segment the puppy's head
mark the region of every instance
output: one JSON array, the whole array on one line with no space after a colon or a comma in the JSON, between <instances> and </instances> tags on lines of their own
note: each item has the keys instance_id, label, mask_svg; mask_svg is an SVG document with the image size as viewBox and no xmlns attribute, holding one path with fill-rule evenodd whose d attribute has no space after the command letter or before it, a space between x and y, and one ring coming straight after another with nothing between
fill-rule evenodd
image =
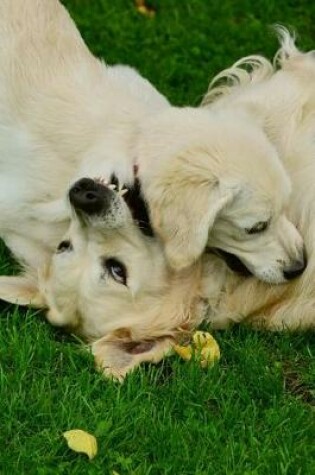
<instances>
[{"instance_id":1,"label":"puppy's head","mask_svg":"<svg viewBox=\"0 0 315 475\"><path fill-rule=\"evenodd\" d=\"M48 318L51 324L68 327L73 331L82 335L90 341L98 363L106 373L121 378L129 370L142 361L158 361L170 347L174 337L179 330L198 322L201 309L196 290L198 283L198 268L178 275L169 270L160 244L155 238L147 236L135 221L130 210L121 193L98 181L84 178L73 185L68 193L72 211L72 218L68 231L59 244L47 270L39 279L39 289L28 280L15 281L15 301L48 307ZM11 301L14 301L14 289L10 285Z\"/></svg>"},{"instance_id":2,"label":"puppy's head","mask_svg":"<svg viewBox=\"0 0 315 475\"><path fill-rule=\"evenodd\" d=\"M213 115L204 110L173 108L153 119L143 128L138 152L139 169L143 188L151 213L152 224L164 243L167 257L171 265L178 270L194 263L207 247L221 253L234 268L245 269L250 273L269 283L281 283L301 273L305 266L302 240L295 227L285 216L285 210L290 194L290 183L274 148L260 129L244 116L234 117L219 114Z\"/></svg>"}]
</instances>

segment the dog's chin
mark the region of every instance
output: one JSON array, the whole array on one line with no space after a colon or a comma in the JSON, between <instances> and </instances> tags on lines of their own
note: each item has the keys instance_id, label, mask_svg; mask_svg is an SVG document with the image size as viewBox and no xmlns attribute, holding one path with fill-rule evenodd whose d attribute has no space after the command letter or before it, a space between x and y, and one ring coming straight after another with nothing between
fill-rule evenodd
<instances>
[{"instance_id":1,"label":"dog's chin","mask_svg":"<svg viewBox=\"0 0 315 475\"><path fill-rule=\"evenodd\" d=\"M229 268L234 272L244 277L248 277L253 276L252 272L248 269L238 257L233 254L227 252L217 248L207 248L207 252L210 253L214 254L223 259Z\"/></svg>"}]
</instances>

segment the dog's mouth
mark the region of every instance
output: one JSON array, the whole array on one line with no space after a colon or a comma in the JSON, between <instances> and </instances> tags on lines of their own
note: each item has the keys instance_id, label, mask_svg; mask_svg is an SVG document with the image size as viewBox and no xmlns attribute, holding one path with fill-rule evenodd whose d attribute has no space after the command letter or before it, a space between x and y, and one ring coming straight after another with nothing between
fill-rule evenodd
<instances>
[{"instance_id":1,"label":"dog's mouth","mask_svg":"<svg viewBox=\"0 0 315 475\"><path fill-rule=\"evenodd\" d=\"M123 199L124 199L132 215L134 221L137 225L143 234L147 236L153 237L154 233L152 227L148 207L142 195L141 186L140 180L136 177L134 181L133 185L126 188L127 192L123 195Z\"/></svg>"},{"instance_id":2,"label":"dog's mouth","mask_svg":"<svg viewBox=\"0 0 315 475\"><path fill-rule=\"evenodd\" d=\"M214 254L223 259L230 269L240 275L246 277L252 276L253 274L252 273L244 264L238 257L233 254L227 252L223 250L216 248L207 248L206 252Z\"/></svg>"},{"instance_id":3,"label":"dog's mouth","mask_svg":"<svg viewBox=\"0 0 315 475\"><path fill-rule=\"evenodd\" d=\"M109 181L105 181L101 179L82 178L72 185L69 191L69 199L72 207L81 221L89 223L91 219L104 215L109 212L114 213L119 211L119 200L123 199L131 213L134 222L143 234L150 237L154 236L147 205L142 195L141 187L139 179L135 177L133 184L128 186L121 186L116 175L112 174Z\"/></svg>"}]
</instances>

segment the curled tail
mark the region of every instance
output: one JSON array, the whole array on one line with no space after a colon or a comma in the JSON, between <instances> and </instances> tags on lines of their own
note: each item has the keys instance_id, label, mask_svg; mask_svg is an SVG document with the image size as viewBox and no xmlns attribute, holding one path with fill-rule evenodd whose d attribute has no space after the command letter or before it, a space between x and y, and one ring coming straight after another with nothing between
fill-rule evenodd
<instances>
[{"instance_id":1,"label":"curled tail","mask_svg":"<svg viewBox=\"0 0 315 475\"><path fill-rule=\"evenodd\" d=\"M214 102L219 98L230 94L236 88L242 87L262 82L271 77L278 69L283 68L295 58L303 54L295 47L295 35L290 33L286 28L278 24L274 28L279 39L280 43L280 47L275 56L272 63L264 57L259 55L253 55L242 58L233 64L231 67L224 70L216 76L210 83L208 90L203 99L201 105L206 106Z\"/></svg>"},{"instance_id":2,"label":"curled tail","mask_svg":"<svg viewBox=\"0 0 315 475\"><path fill-rule=\"evenodd\" d=\"M297 48L295 44L296 36L294 32L290 33L287 28L281 25L275 25L274 29L277 35L280 45L280 47L274 57L273 63L276 69L283 68L285 64L294 58L302 54Z\"/></svg>"}]
</instances>

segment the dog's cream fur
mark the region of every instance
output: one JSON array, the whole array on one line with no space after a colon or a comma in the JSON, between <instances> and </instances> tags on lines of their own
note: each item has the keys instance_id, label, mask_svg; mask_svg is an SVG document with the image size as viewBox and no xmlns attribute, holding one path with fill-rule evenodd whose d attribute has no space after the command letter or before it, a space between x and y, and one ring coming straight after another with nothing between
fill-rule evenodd
<instances>
[{"instance_id":1,"label":"dog's cream fur","mask_svg":"<svg viewBox=\"0 0 315 475\"><path fill-rule=\"evenodd\" d=\"M217 248L237 256L252 274L268 283L285 283L285 274L298 263L303 263L303 248L301 236L285 214L291 190L290 180L279 155L281 151L264 126L263 119L256 111L256 100L255 96L244 105L229 100L216 102L210 109L169 108L150 118L142 128L137 152L144 192L150 206L153 226L163 241L169 262L177 270L190 265L198 259L206 247ZM262 226L267 227L263 232L251 232Z\"/></svg>"},{"instance_id":2,"label":"dog's cream fur","mask_svg":"<svg viewBox=\"0 0 315 475\"><path fill-rule=\"evenodd\" d=\"M238 279L234 276L226 280L225 284L228 288L215 312L208 316L214 327L225 327L233 321L242 321L276 330L315 329L315 222L314 218L315 204L315 76L315 52L302 53L296 48L294 40L284 28L277 28L281 39L281 47L275 57L273 65L261 56L253 56L242 59L230 68L217 76L211 84L209 91L204 100L212 114L226 110L245 111L252 117L251 121L257 121L275 148L280 159L289 174L292 184L292 191L287 208L288 216L301 232L305 243L308 260L307 268L299 278L283 285L270 287L254 279ZM256 169L252 167L252 173L256 174Z\"/></svg>"},{"instance_id":3,"label":"dog's cream fur","mask_svg":"<svg viewBox=\"0 0 315 475\"><path fill-rule=\"evenodd\" d=\"M203 314L203 307L198 298L200 264L179 275L169 270L159 241L143 235L133 221L129 210L120 195L115 198L119 213L86 225L71 210L66 197L68 188L78 177L100 177L108 181L113 171L122 184L133 183L135 161L134 144L138 136L141 123L169 106L167 100L133 69L122 66L109 67L91 55L67 12L57 0L1 0L0 8L0 234L24 268L23 275L0 278L0 298L15 303L48 308L48 318L54 325L67 326L87 338L99 363L108 374L122 375L141 359L154 360L163 355L170 339L180 329ZM103 265L109 257L121 260L127 269L128 286L114 280ZM65 252L55 252L60 240L71 240L72 250Z\"/></svg>"},{"instance_id":4,"label":"dog's cream fur","mask_svg":"<svg viewBox=\"0 0 315 475\"><path fill-rule=\"evenodd\" d=\"M268 283L280 283L285 281L284 272L295 262L303 259L303 247L302 240L294 225L287 219L285 212L291 189L290 182L273 144L269 141L260 124L251 117L250 111L227 108L213 113L200 109L169 109L150 119L142 129L138 153L138 157L142 174L144 192L150 206L153 225L164 242L167 256L173 268L180 269L190 265L199 258L206 246L221 249L237 256L254 275ZM260 223L268 223L268 228L263 232L252 235L247 232Z\"/></svg>"},{"instance_id":5,"label":"dog's cream fur","mask_svg":"<svg viewBox=\"0 0 315 475\"><path fill-rule=\"evenodd\" d=\"M55 325L68 326L88 339L98 362L105 372L120 377L142 360L155 361L161 358L179 332L188 330L205 316L205 296L211 308L217 308L222 284L230 274L217 258L200 260L182 272L169 270L160 241L142 236L121 196L115 197L120 213L109 224L108 217L84 226L67 203L66 194L71 184L81 177L101 177L107 181L113 172L121 183L132 184L135 165L139 166L139 174L152 208L152 215L159 228L159 213L170 220L172 205L178 225L173 233L177 243L166 247L168 256L181 268L195 260L206 244L210 227L210 244L230 248L235 244L234 228L249 228L273 214L274 222L267 234L269 241L248 240L236 249L236 254L252 252L247 266L258 276L270 282L283 281L282 270L301 257L302 243L300 236L283 213L290 191L290 184L284 168L278 160L276 147L268 142L263 132L256 125L247 129L249 112L239 113L237 126L230 114L213 117L206 110L176 109L133 69L121 66L109 67L91 55L66 11L57 0L1 0L0 7L0 157L1 170L0 203L0 235L26 270L18 277L0 277L0 298L16 303L48 308L48 319ZM128 286L114 281L101 263L112 257L120 259L128 269ZM61 239L71 241L72 249L63 253L54 251ZM239 164L234 155L234 137L239 151L244 152L244 161ZM217 268L221 277L209 284ZM258 173L247 173L250 162ZM163 207L154 206L160 194ZM268 254L261 252L262 245L269 248ZM265 267L254 261L266 260ZM153 172L160 178L158 187ZM226 220L230 223L227 232L224 226ZM275 183L281 193L274 193ZM235 212L238 217L237 224L233 222ZM213 147L212 137L219 139ZM209 170L209 154L213 159ZM196 156L196 166L190 165ZM194 194L195 183L200 185ZM161 172L157 163L161 159ZM189 239L182 239L187 232ZM221 126L226 127L222 135Z\"/></svg>"}]
</instances>

